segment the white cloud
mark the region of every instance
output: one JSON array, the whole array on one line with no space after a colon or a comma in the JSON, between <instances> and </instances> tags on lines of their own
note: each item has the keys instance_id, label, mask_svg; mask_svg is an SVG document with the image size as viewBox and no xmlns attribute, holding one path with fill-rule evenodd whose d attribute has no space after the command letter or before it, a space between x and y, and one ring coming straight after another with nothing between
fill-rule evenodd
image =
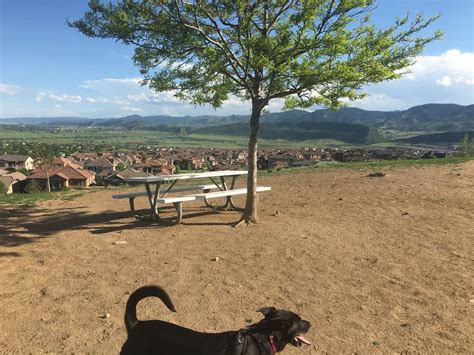
<instances>
[{"instance_id":1,"label":"white cloud","mask_svg":"<svg viewBox=\"0 0 474 355\"><path fill-rule=\"evenodd\" d=\"M87 102L96 103L106 103L110 102L110 100L105 98L98 98L88 97L85 99Z\"/></svg>"},{"instance_id":2,"label":"white cloud","mask_svg":"<svg viewBox=\"0 0 474 355\"><path fill-rule=\"evenodd\" d=\"M53 107L57 108L61 108L64 106L57 104Z\"/></svg>"},{"instance_id":3,"label":"white cloud","mask_svg":"<svg viewBox=\"0 0 474 355\"><path fill-rule=\"evenodd\" d=\"M463 83L474 80L474 53L470 52L462 52L456 49L451 49L438 56L419 56L416 60L415 64L410 68L411 73L416 79L425 77L429 75L433 78L438 78L448 76L451 78L461 78L462 80L457 83Z\"/></svg>"},{"instance_id":4,"label":"white cloud","mask_svg":"<svg viewBox=\"0 0 474 355\"><path fill-rule=\"evenodd\" d=\"M382 110L405 109L417 105L429 103L454 103L463 105L474 104L474 52L462 52L456 49L451 49L437 56L419 56L414 64L409 68L410 73L406 74L400 79L368 86L366 90L370 96L362 100L355 101L350 105L371 110Z\"/></svg>"},{"instance_id":5,"label":"white cloud","mask_svg":"<svg viewBox=\"0 0 474 355\"><path fill-rule=\"evenodd\" d=\"M440 79L436 80L436 83L441 85L444 86L450 86L452 85L452 81L449 75L445 75Z\"/></svg>"},{"instance_id":6,"label":"white cloud","mask_svg":"<svg viewBox=\"0 0 474 355\"><path fill-rule=\"evenodd\" d=\"M63 95L49 94L42 91L38 91L36 96L35 99L36 101L41 102L45 99L49 99L54 101L72 103L79 103L82 101L82 97L78 95L69 95L61 94Z\"/></svg>"},{"instance_id":7,"label":"white cloud","mask_svg":"<svg viewBox=\"0 0 474 355\"><path fill-rule=\"evenodd\" d=\"M116 86L121 86L121 87L125 86L140 87L140 82L143 78L134 77L136 78L109 78L94 80L89 80L83 81L80 87L88 89L99 90L105 87Z\"/></svg>"},{"instance_id":8,"label":"white cloud","mask_svg":"<svg viewBox=\"0 0 474 355\"><path fill-rule=\"evenodd\" d=\"M121 107L121 110L125 111L134 112L140 112L144 111L140 108L134 107L130 107L126 106L128 107Z\"/></svg>"},{"instance_id":9,"label":"white cloud","mask_svg":"<svg viewBox=\"0 0 474 355\"><path fill-rule=\"evenodd\" d=\"M19 91L20 87L21 86L15 85L4 84L0 83L0 93L4 94L13 95L15 94Z\"/></svg>"}]
</instances>

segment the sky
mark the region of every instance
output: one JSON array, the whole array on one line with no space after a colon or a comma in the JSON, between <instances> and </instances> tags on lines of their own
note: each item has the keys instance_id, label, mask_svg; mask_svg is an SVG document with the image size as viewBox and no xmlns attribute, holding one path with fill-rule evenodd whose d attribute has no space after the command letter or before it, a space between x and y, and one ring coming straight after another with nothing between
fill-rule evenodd
<instances>
[{"instance_id":1,"label":"sky","mask_svg":"<svg viewBox=\"0 0 474 355\"><path fill-rule=\"evenodd\" d=\"M249 114L250 103L231 98L218 111L209 106L195 106L179 101L169 92L154 92L140 85L140 75L132 60L133 48L108 40L88 38L66 25L66 19L79 20L87 9L88 0L0 0L0 118L15 117L69 116L103 118L127 116L132 114L181 116L210 114L215 115ZM429 44L405 77L400 79L368 86L364 90L369 94L367 98L350 103L349 105L369 110L403 110L417 105L429 103L454 103L464 105L474 104L474 0L378 0L376 9L373 14L373 22L381 28L393 24L394 17L423 12L426 17L441 14L441 18L430 27L429 34L440 28L445 34L443 39ZM268 109L273 112L281 111L282 101L272 101Z\"/></svg>"}]
</instances>

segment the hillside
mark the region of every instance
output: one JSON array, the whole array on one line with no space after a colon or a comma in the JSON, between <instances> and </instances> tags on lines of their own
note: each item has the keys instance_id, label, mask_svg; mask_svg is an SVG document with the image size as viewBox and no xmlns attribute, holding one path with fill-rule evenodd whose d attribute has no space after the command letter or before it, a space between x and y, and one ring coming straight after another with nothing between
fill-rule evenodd
<instances>
[{"instance_id":1,"label":"hillside","mask_svg":"<svg viewBox=\"0 0 474 355\"><path fill-rule=\"evenodd\" d=\"M375 141L380 141L380 132L388 131L399 132L406 136L413 132L414 136L422 132L426 134L454 132L474 131L474 105L463 106L452 104L427 104L400 111L372 111L351 107L342 108L337 111L326 109L320 109L312 112L301 110L293 110L262 115L261 122L261 138L294 140L317 139L334 139L349 143L365 143ZM248 134L248 123L249 117L244 115L214 116L209 115L176 117L162 115L148 116L132 115L127 117L101 119L70 117L44 117L38 118L32 117L0 119L0 124L32 125L49 126L73 126L115 129L160 131L180 134L183 130L187 133L201 133L217 135L225 135L244 136ZM456 135L441 135L450 139Z\"/></svg>"}]
</instances>

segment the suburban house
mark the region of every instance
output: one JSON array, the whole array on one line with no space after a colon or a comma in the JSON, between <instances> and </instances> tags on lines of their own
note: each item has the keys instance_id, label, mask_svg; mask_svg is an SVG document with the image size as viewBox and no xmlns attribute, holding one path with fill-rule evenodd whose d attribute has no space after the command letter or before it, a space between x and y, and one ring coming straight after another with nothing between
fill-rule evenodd
<instances>
[{"instance_id":1,"label":"suburban house","mask_svg":"<svg viewBox=\"0 0 474 355\"><path fill-rule=\"evenodd\" d=\"M181 169L186 170L197 170L202 169L205 165L205 159L201 157L193 156L186 156L177 161Z\"/></svg>"},{"instance_id":2,"label":"suburban house","mask_svg":"<svg viewBox=\"0 0 474 355\"><path fill-rule=\"evenodd\" d=\"M32 158L24 155L19 155L8 154L4 155L0 155L0 168L8 170L14 170L16 171L21 169L25 169L30 171L34 169L34 162Z\"/></svg>"},{"instance_id":3,"label":"suburban house","mask_svg":"<svg viewBox=\"0 0 474 355\"><path fill-rule=\"evenodd\" d=\"M99 173L105 170L110 170L115 171L117 163L116 162L112 162L104 156L101 156L95 159L88 159L84 161L83 167L88 170L92 171L96 173Z\"/></svg>"},{"instance_id":4,"label":"suburban house","mask_svg":"<svg viewBox=\"0 0 474 355\"><path fill-rule=\"evenodd\" d=\"M27 178L24 174L17 172L10 173L6 173L0 168L0 181L2 184L4 189L3 193L10 194L16 192L23 192L24 188L25 182Z\"/></svg>"},{"instance_id":5,"label":"suburban house","mask_svg":"<svg viewBox=\"0 0 474 355\"><path fill-rule=\"evenodd\" d=\"M47 188L47 180L49 174L50 185L52 190L60 190L64 188L78 188L89 187L94 181L94 173L77 167L73 162L72 164L62 165L56 165L49 169L42 168L35 171L32 175L28 177L28 181L36 181L40 188L45 189Z\"/></svg>"},{"instance_id":6,"label":"suburban house","mask_svg":"<svg viewBox=\"0 0 474 355\"><path fill-rule=\"evenodd\" d=\"M133 167L134 169L139 170L152 175L170 175L174 173L176 168L173 164L164 159L150 159L143 162L135 164Z\"/></svg>"}]
</instances>

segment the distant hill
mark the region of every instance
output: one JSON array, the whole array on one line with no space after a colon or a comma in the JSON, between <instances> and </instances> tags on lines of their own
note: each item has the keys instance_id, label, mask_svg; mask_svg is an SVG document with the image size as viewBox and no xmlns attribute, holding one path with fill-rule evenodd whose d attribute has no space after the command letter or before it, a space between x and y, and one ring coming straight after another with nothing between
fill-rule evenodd
<instances>
[{"instance_id":1,"label":"distant hill","mask_svg":"<svg viewBox=\"0 0 474 355\"><path fill-rule=\"evenodd\" d=\"M342 108L337 111L322 109L312 112L301 110L295 110L261 115L261 137L266 138L298 140L311 139L335 139L352 143L379 140L377 132L389 129L393 131L405 132L415 132L438 133L474 131L474 105L465 106L452 104L426 104L399 111L371 111L350 107ZM249 117L245 115L215 116L208 115L175 117L162 115L148 116L133 115L125 117L101 119L70 117L32 117L0 119L0 124L12 124L54 126L71 126L100 127L114 129L143 130L155 130L178 133L183 129L188 133L224 134L229 135L247 135Z\"/></svg>"},{"instance_id":2,"label":"distant hill","mask_svg":"<svg viewBox=\"0 0 474 355\"><path fill-rule=\"evenodd\" d=\"M457 131L455 132L450 132L436 133L423 135L419 135L408 138L400 139L396 140L396 142L415 144L431 144L429 145L446 144L459 143L467 133L469 139L474 138L474 131Z\"/></svg>"},{"instance_id":3,"label":"distant hill","mask_svg":"<svg viewBox=\"0 0 474 355\"><path fill-rule=\"evenodd\" d=\"M258 135L262 138L271 139L281 139L293 141L298 141L316 139L331 139L356 144L363 144L372 143L375 136L370 128L366 126L357 124L326 122L302 121L292 122L289 120L278 123L278 124L262 121ZM191 130L192 133L196 133L216 135L248 136L249 132L249 128L247 123L236 123L229 125L224 125L208 127L203 127Z\"/></svg>"}]
</instances>

